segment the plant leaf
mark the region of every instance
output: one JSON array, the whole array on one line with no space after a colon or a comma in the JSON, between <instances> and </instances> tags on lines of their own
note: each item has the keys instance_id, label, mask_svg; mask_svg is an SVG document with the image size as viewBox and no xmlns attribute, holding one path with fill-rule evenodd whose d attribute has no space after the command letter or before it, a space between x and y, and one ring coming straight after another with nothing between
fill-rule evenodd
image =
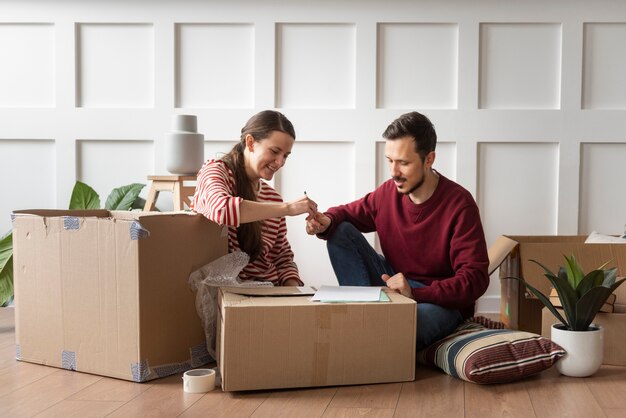
<instances>
[{"instance_id":1,"label":"plant leaf","mask_svg":"<svg viewBox=\"0 0 626 418\"><path fill-rule=\"evenodd\" d=\"M14 292L13 269L13 257L11 256L8 260L4 267L0 272L0 306L4 307L8 306L13 299Z\"/></svg>"},{"instance_id":2,"label":"plant leaf","mask_svg":"<svg viewBox=\"0 0 626 418\"><path fill-rule=\"evenodd\" d=\"M603 282L605 278L605 272L602 270L594 270L586 275L576 288L576 292L579 298L586 294L589 290L595 287L602 286Z\"/></svg>"},{"instance_id":3,"label":"plant leaf","mask_svg":"<svg viewBox=\"0 0 626 418\"><path fill-rule=\"evenodd\" d=\"M133 203L131 207L131 209L136 209L143 210L145 206L146 202L146 200L138 196ZM159 211L158 210L155 206L155 211Z\"/></svg>"},{"instance_id":4,"label":"plant leaf","mask_svg":"<svg viewBox=\"0 0 626 418\"><path fill-rule=\"evenodd\" d=\"M131 209L140 192L145 186L145 184L133 183L131 184L114 189L108 197L105 204L105 209L112 210L127 210Z\"/></svg>"},{"instance_id":5,"label":"plant leaf","mask_svg":"<svg viewBox=\"0 0 626 418\"><path fill-rule=\"evenodd\" d=\"M100 209L100 199L98 194L91 187L86 184L77 180L73 189L69 205L69 209Z\"/></svg>"},{"instance_id":6,"label":"plant leaf","mask_svg":"<svg viewBox=\"0 0 626 418\"><path fill-rule=\"evenodd\" d=\"M607 287L612 286L615 282L617 275L617 267L614 267L607 270L604 270L604 279L602 283L603 286Z\"/></svg>"},{"instance_id":7,"label":"plant leaf","mask_svg":"<svg viewBox=\"0 0 626 418\"><path fill-rule=\"evenodd\" d=\"M571 285L567 274L563 274L561 267L559 276L555 276L549 269L539 262L535 260L530 260L544 269L545 275L549 280L558 293L567 321L561 321L569 328L571 328L571 324L575 321L575 314L576 304L578 300L578 296L575 290Z\"/></svg>"},{"instance_id":8,"label":"plant leaf","mask_svg":"<svg viewBox=\"0 0 626 418\"><path fill-rule=\"evenodd\" d=\"M571 257L564 256L566 260L566 266L568 274L568 279L572 288L572 289L576 289L581 281L583 280L584 274L580 266L576 260L574 255L572 253Z\"/></svg>"},{"instance_id":9,"label":"plant leaf","mask_svg":"<svg viewBox=\"0 0 626 418\"><path fill-rule=\"evenodd\" d=\"M624 282L626 278L623 278L609 287L599 286L591 289L581 297L576 306L576 320L572 327L572 331L586 331L591 323L606 301L616 288Z\"/></svg>"},{"instance_id":10,"label":"plant leaf","mask_svg":"<svg viewBox=\"0 0 626 418\"><path fill-rule=\"evenodd\" d=\"M13 299L13 261L12 256L13 252L12 245L12 233L10 233L0 240L0 306L6 306Z\"/></svg>"}]
</instances>

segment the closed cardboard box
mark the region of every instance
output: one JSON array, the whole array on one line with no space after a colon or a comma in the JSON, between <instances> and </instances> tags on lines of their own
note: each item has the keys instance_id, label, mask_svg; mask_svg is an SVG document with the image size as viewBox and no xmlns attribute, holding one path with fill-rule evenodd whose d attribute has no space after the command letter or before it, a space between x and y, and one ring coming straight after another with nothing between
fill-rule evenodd
<instances>
[{"instance_id":1,"label":"closed cardboard box","mask_svg":"<svg viewBox=\"0 0 626 418\"><path fill-rule=\"evenodd\" d=\"M586 236L501 236L490 249L490 259L493 265L500 265L501 303L500 318L508 328L540 333L542 328L542 312L543 304L530 293L519 281L505 278L510 276L521 277L548 296L552 285L545 276L542 268L529 260L537 260L556 274L560 266L565 266L564 255L574 255L586 273L608 262L608 267L618 267L618 275L626 275L626 244L585 244ZM621 286L616 290L617 298L616 303L626 303L626 286Z\"/></svg>"},{"instance_id":2,"label":"closed cardboard box","mask_svg":"<svg viewBox=\"0 0 626 418\"><path fill-rule=\"evenodd\" d=\"M257 289L221 288L218 295L219 311L217 338L217 358L222 378L222 389L228 391L359 384L410 381L415 379L416 302L393 292L388 293L391 302L345 303L324 303L311 301L311 296L284 295L285 289Z\"/></svg>"},{"instance_id":3,"label":"closed cardboard box","mask_svg":"<svg viewBox=\"0 0 626 418\"><path fill-rule=\"evenodd\" d=\"M181 212L172 213L136 212L29 210L15 212L13 221L16 327L16 356L19 360L140 382L176 373L207 363L210 359L206 350L205 335L195 308L195 296L188 283L189 273L227 253L227 240L221 237L221 228L199 215Z\"/></svg>"},{"instance_id":4,"label":"closed cardboard box","mask_svg":"<svg viewBox=\"0 0 626 418\"><path fill-rule=\"evenodd\" d=\"M621 366L626 366L626 350L623 349L626 347L626 305L620 304L615 304L615 313L598 313L592 322L604 328L604 349L603 364ZM541 334L547 338L551 338L551 328L553 324L560 323L552 313L547 308L543 308L542 313L542 330ZM561 314L564 315L561 309Z\"/></svg>"}]
</instances>

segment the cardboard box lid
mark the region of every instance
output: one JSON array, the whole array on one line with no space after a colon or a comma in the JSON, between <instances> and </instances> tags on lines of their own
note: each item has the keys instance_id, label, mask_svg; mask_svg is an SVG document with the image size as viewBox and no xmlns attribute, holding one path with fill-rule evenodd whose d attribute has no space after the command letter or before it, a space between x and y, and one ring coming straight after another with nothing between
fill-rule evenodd
<instances>
[{"instance_id":1,"label":"cardboard box lid","mask_svg":"<svg viewBox=\"0 0 626 418\"><path fill-rule=\"evenodd\" d=\"M545 277L543 269L538 265L530 261L534 259L540 262L554 273L558 273L559 266L565 266L564 254L568 256L574 254L586 273L599 267L604 263L608 263L607 267L618 267L618 276L626 274L626 245L622 244L592 243L585 243L587 235L546 235L542 236L500 236L489 250L490 264L490 272L502 264L509 255L519 251L519 275L532 285L546 294L550 292L551 284ZM626 286L620 286L616 291L618 301L626 299Z\"/></svg>"},{"instance_id":2,"label":"cardboard box lid","mask_svg":"<svg viewBox=\"0 0 626 418\"><path fill-rule=\"evenodd\" d=\"M222 308L232 307L236 306L241 307L280 306L300 306L317 304L327 306L339 306L343 303L327 303L315 301L311 301L311 293L300 293L295 287L240 288L223 287L219 289L223 296L220 301L223 303ZM379 304L383 305L391 303L408 305L417 303L413 299L407 298L396 292L388 291L384 288L381 289L387 293L390 300L389 302L349 302L350 305Z\"/></svg>"},{"instance_id":3,"label":"cardboard box lid","mask_svg":"<svg viewBox=\"0 0 626 418\"><path fill-rule=\"evenodd\" d=\"M506 236L499 236L492 246L488 250L489 263L488 270L488 274L490 275L503 263L506 258L513 250L518 244L518 242Z\"/></svg>"}]
</instances>

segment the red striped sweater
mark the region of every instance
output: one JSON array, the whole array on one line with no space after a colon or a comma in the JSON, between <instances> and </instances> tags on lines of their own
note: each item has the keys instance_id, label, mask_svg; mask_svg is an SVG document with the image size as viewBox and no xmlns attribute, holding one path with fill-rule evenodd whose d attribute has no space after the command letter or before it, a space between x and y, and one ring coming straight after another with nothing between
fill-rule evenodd
<instances>
[{"instance_id":1,"label":"red striped sweater","mask_svg":"<svg viewBox=\"0 0 626 418\"><path fill-rule=\"evenodd\" d=\"M192 200L191 209L218 224L228 226L228 246L229 252L240 251L237 235L237 228L240 224L240 205L243 199L235 195L235 176L222 160L208 160L198 173L196 190ZM293 253L286 236L287 230L285 217L267 219L263 221L262 234L262 251L255 261L247 265L238 276L243 280L259 280L270 281L277 285L282 285L287 279L295 279L301 284ZM257 195L257 202L283 202L281 196L269 185L265 181L260 181L260 189Z\"/></svg>"}]
</instances>

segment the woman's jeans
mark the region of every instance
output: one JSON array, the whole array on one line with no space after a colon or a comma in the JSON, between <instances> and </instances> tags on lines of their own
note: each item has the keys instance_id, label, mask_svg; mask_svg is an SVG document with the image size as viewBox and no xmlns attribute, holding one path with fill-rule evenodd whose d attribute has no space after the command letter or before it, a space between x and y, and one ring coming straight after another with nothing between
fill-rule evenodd
<instances>
[{"instance_id":1,"label":"woman's jeans","mask_svg":"<svg viewBox=\"0 0 626 418\"><path fill-rule=\"evenodd\" d=\"M394 269L386 262L384 257L376 252L361 233L350 222L342 222L327 241L327 246L331 263L340 285L349 286L385 286L385 282L381 279L382 274L395 275ZM431 303L417 303L417 342L416 347L418 351L452 333L463 320L462 316L459 311L447 309ZM418 281L408 279L409 284L413 289L426 286Z\"/></svg>"}]
</instances>

